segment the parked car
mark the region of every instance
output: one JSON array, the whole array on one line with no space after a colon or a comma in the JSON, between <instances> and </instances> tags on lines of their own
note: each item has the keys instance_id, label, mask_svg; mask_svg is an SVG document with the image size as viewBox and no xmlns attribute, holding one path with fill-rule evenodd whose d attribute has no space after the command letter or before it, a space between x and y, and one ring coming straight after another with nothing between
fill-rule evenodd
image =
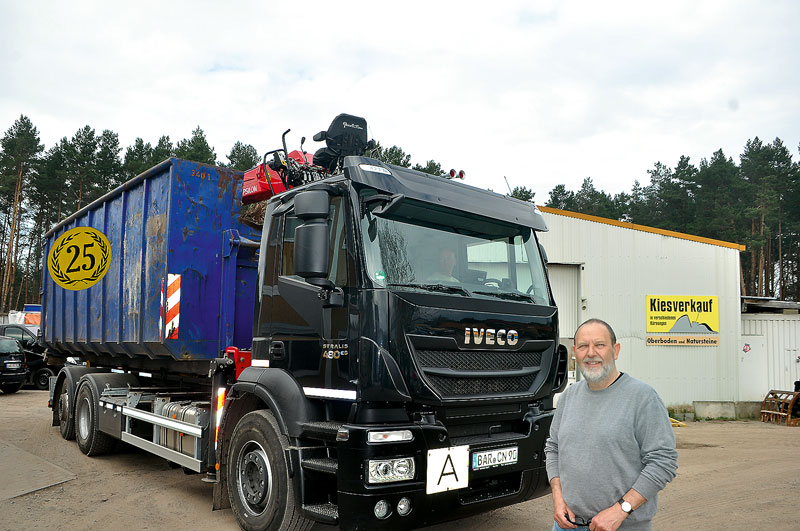
<instances>
[{"instance_id":1,"label":"parked car","mask_svg":"<svg viewBox=\"0 0 800 531\"><path fill-rule=\"evenodd\" d=\"M28 370L28 382L34 385L37 389L46 390L49 388L49 377L55 375L61 367L50 367L45 361L44 352L44 348L39 342L35 334L29 330L26 326L18 324L0 324L0 335L10 337L17 340L22 344L25 354Z\"/></svg>"},{"instance_id":2,"label":"parked car","mask_svg":"<svg viewBox=\"0 0 800 531\"><path fill-rule=\"evenodd\" d=\"M26 361L26 354L20 341L12 337L0 336L0 390L7 394L11 394L17 392L26 381L28 373Z\"/></svg>"}]
</instances>

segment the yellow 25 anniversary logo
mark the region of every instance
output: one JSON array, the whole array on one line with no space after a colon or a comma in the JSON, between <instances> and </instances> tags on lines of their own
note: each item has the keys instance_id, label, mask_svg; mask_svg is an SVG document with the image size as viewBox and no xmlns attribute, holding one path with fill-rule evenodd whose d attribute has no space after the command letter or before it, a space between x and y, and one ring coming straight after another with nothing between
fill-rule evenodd
<instances>
[{"instance_id":1,"label":"yellow 25 anniversary logo","mask_svg":"<svg viewBox=\"0 0 800 531\"><path fill-rule=\"evenodd\" d=\"M111 256L110 244L105 236L99 231L90 227L79 227L67 231L56 240L48 255L48 269L53 280L62 287L69 290L81 290L91 287L104 276L108 269Z\"/></svg>"}]
</instances>

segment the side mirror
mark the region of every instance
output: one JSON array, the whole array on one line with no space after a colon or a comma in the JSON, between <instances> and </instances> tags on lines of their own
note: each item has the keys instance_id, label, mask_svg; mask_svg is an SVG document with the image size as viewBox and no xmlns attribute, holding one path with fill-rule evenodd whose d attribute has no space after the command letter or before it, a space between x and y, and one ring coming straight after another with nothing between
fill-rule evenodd
<instances>
[{"instance_id":1,"label":"side mirror","mask_svg":"<svg viewBox=\"0 0 800 531\"><path fill-rule=\"evenodd\" d=\"M537 242L538 244L539 250L546 265L549 263L546 251L544 247L541 243Z\"/></svg>"},{"instance_id":2,"label":"side mirror","mask_svg":"<svg viewBox=\"0 0 800 531\"><path fill-rule=\"evenodd\" d=\"M295 229L294 256L295 273L303 278L310 284L325 288L331 288L332 284L327 278L329 271L329 251L330 241L328 221L330 202L330 198L327 192L323 190L309 190L298 193L295 197L295 215L304 222Z\"/></svg>"}]
</instances>

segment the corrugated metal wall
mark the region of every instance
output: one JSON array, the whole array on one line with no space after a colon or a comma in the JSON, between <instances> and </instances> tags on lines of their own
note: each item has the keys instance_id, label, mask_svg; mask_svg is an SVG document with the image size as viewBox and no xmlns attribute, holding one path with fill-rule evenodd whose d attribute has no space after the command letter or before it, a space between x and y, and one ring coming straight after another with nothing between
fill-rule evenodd
<instances>
[{"instance_id":1,"label":"corrugated metal wall","mask_svg":"<svg viewBox=\"0 0 800 531\"><path fill-rule=\"evenodd\" d=\"M580 306L580 265L568 264L560 264L548 263L548 274L554 298L559 309L559 333L562 338L572 338L575 330L580 322L581 311Z\"/></svg>"},{"instance_id":2,"label":"corrugated metal wall","mask_svg":"<svg viewBox=\"0 0 800 531\"><path fill-rule=\"evenodd\" d=\"M794 381L800 380L800 315L764 314L742 314L742 340L750 336L763 336L766 340L766 354L768 390L773 389L794 391Z\"/></svg>"},{"instance_id":3,"label":"corrugated metal wall","mask_svg":"<svg viewBox=\"0 0 800 531\"><path fill-rule=\"evenodd\" d=\"M614 328L622 348L617 364L620 369L652 385L668 405L690 403L696 400L738 400L737 357L740 335L739 250L544 212L549 231L538 235L547 252L550 263L583 264L581 294L586 301L586 309L581 311L580 320L596 317L608 321ZM646 299L647 295L681 295L714 296L719 297L720 323L719 346L710 347L646 346Z\"/></svg>"}]
</instances>

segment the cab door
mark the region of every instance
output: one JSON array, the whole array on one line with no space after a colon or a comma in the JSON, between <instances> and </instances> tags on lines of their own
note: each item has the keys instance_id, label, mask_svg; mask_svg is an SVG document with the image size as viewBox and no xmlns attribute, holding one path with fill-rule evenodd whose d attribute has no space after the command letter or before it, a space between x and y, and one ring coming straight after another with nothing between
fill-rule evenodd
<instances>
[{"instance_id":1,"label":"cab door","mask_svg":"<svg viewBox=\"0 0 800 531\"><path fill-rule=\"evenodd\" d=\"M303 222L294 215L292 210L279 214L279 221L281 238L280 253L276 257L276 273L273 284L270 362L270 366L283 368L293 374L305 389L338 389L354 386L348 381L354 378L351 374L351 362L354 371L355 360L350 358L350 339L351 320L358 316L350 301L353 294L354 262L346 202L342 196L333 196L331 200L328 222L330 239L329 256L330 271L327 279L344 292L344 305L325 309L319 300L310 301L295 299L288 293L281 293L279 282L281 276L299 282L303 281L294 271L294 241L295 229Z\"/></svg>"}]
</instances>

